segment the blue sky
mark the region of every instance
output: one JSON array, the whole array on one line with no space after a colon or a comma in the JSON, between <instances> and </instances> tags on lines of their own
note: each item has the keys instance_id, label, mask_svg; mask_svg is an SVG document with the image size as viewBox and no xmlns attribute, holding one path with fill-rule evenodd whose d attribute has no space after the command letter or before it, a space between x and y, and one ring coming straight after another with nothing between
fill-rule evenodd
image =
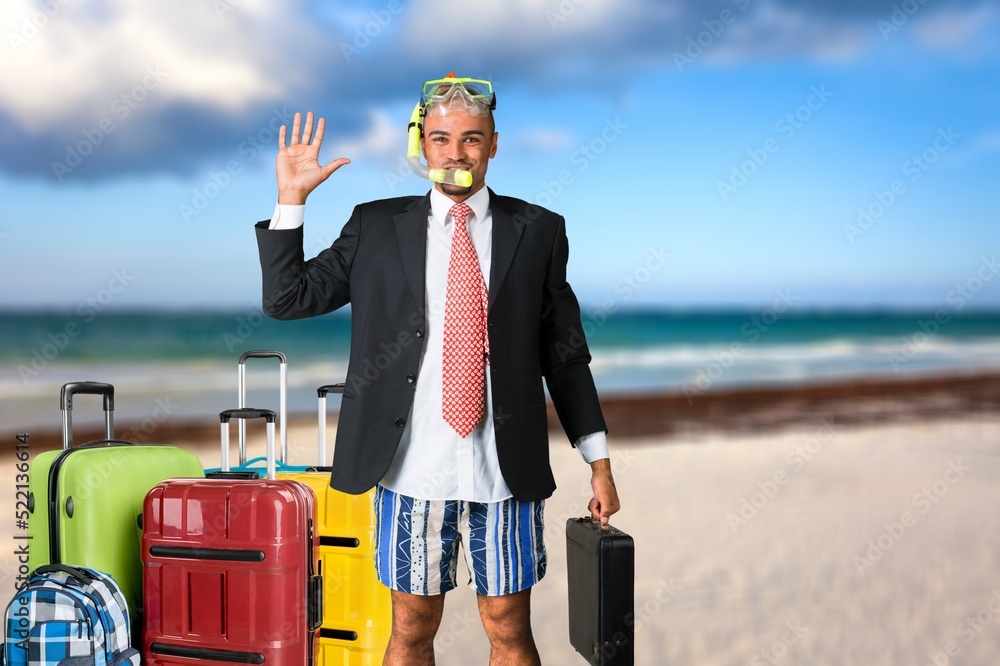
<instances>
[{"instance_id":1,"label":"blue sky","mask_svg":"<svg viewBox=\"0 0 1000 666\"><path fill-rule=\"evenodd\" d=\"M839 2L818 0L681 2L581 0L461 3L448 0L332 3L194 0L167 3L15 0L0 22L0 198L1 306L73 307L106 293L111 307L254 307L260 295L252 222L269 217L274 205L275 128L297 110L313 109L329 121L323 161L344 155L353 159L309 198L305 249L309 256L330 243L359 201L425 192L430 186L401 168L406 125L422 81L452 71L495 81L500 149L486 180L495 190L542 204L566 215L570 237L570 281L586 304L702 306L770 304L782 291L815 306L930 306L946 304L956 288L965 287L971 305L1000 306L995 256L1000 245L1000 206L994 193L1000 160L1000 2Z\"/></svg>"}]
</instances>

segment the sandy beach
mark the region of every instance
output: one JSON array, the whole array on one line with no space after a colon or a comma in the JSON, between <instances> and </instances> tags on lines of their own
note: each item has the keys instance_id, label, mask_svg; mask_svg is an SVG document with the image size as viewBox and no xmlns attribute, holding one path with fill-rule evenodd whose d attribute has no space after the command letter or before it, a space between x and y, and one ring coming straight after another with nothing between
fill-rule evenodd
<instances>
[{"instance_id":1,"label":"sandy beach","mask_svg":"<svg viewBox=\"0 0 1000 666\"><path fill-rule=\"evenodd\" d=\"M905 387L897 382L704 394L699 408L680 395L606 400L613 464L624 508L612 523L633 535L636 545L636 663L641 665L874 664L995 664L1000 648L1000 521L995 481L1000 475L1000 413L995 410L998 381L993 376L930 379ZM549 572L533 593L533 626L544 664L552 666L587 663L568 644L564 529L566 518L583 515L589 495L588 469L560 432L552 432L552 461L559 487L546 508ZM437 644L439 665L487 664L488 646L478 622L472 590L461 588L450 594ZM13 434L4 433L3 463L4 555L0 559L0 587L6 600L13 592L15 571ZM217 428L165 423L152 437L195 450L208 465L217 463ZM317 427L312 414L292 420L289 435L292 462L312 458ZM32 456L54 442L53 432L30 439Z\"/></svg>"}]
</instances>

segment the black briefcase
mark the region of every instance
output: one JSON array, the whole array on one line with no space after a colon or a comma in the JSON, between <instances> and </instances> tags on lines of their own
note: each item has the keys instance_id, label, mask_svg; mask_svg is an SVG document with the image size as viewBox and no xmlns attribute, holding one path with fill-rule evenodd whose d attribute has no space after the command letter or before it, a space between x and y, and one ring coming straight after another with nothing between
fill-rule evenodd
<instances>
[{"instance_id":1,"label":"black briefcase","mask_svg":"<svg viewBox=\"0 0 1000 666\"><path fill-rule=\"evenodd\" d=\"M570 643L594 666L634 666L634 543L631 536L609 525L604 527L588 517L569 519L566 528Z\"/></svg>"}]
</instances>

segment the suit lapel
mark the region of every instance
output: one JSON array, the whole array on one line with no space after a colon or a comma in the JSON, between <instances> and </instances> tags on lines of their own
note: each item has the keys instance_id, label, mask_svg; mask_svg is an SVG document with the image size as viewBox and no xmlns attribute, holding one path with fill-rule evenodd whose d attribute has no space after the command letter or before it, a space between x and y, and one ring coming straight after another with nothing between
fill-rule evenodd
<instances>
[{"instance_id":1,"label":"suit lapel","mask_svg":"<svg viewBox=\"0 0 1000 666\"><path fill-rule=\"evenodd\" d=\"M502 206L498 198L493 191L489 189L491 214L493 219L492 240L492 249L488 304L488 309L492 308L496 296L508 272L524 229L524 224L517 224L508 210Z\"/></svg>"},{"instance_id":2,"label":"suit lapel","mask_svg":"<svg viewBox=\"0 0 1000 666\"><path fill-rule=\"evenodd\" d=\"M395 227L403 268L420 314L424 316L425 298L426 228L430 207L428 195L412 203L406 210L394 216Z\"/></svg>"}]
</instances>

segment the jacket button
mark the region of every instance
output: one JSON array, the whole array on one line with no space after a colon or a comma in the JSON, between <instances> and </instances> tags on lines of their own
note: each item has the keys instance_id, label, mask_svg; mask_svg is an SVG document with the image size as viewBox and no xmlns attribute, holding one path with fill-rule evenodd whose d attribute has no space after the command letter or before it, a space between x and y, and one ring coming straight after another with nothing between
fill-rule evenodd
<instances>
[{"instance_id":1,"label":"jacket button","mask_svg":"<svg viewBox=\"0 0 1000 666\"><path fill-rule=\"evenodd\" d=\"M395 426L399 428L403 428L405 426L405 422L406 422L405 418L397 418L394 422Z\"/></svg>"},{"instance_id":2,"label":"jacket button","mask_svg":"<svg viewBox=\"0 0 1000 666\"><path fill-rule=\"evenodd\" d=\"M411 385L415 383L416 379L415 375L413 374L408 374L406 378L407 383Z\"/></svg>"},{"instance_id":3,"label":"jacket button","mask_svg":"<svg viewBox=\"0 0 1000 666\"><path fill-rule=\"evenodd\" d=\"M415 332L415 336L418 338L422 338L424 335L424 331L422 328L418 328Z\"/></svg>"}]
</instances>

